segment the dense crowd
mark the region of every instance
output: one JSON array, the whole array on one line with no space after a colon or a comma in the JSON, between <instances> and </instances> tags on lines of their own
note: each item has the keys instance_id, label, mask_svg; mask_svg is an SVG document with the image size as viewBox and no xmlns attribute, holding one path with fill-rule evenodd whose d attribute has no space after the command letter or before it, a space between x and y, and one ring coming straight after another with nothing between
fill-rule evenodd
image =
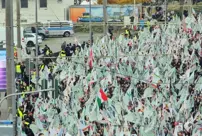
<instances>
[{"instance_id":1,"label":"dense crowd","mask_svg":"<svg viewBox=\"0 0 202 136\"><path fill-rule=\"evenodd\" d=\"M77 136L75 135L96 136L171 136L199 136L202 132L202 107L201 103L202 97L201 89L202 46L201 39L202 39L200 26L202 25L201 14L197 18L193 16L187 17L182 20L176 17L166 26L153 25L153 29L145 28L134 37L129 36L128 29L124 34L110 39L108 35L94 42L89 42L81 44L77 41L73 44L62 43L63 44L56 60L48 59L44 60L40 70L40 80L43 79L49 80L51 77L60 81L60 94L58 98L54 99L50 97L50 93L45 99L39 94L20 96L19 103L18 115L23 120L20 127L24 133L29 136L39 133L52 136L56 135L60 136L64 135ZM34 90L34 75L31 83L27 83L27 76L23 74L19 79L17 86L19 86L19 91L29 91ZM44 56L51 56L52 52L47 45L43 50ZM49 70L51 66L52 70ZM46 76L47 74L52 76Z\"/></svg>"}]
</instances>

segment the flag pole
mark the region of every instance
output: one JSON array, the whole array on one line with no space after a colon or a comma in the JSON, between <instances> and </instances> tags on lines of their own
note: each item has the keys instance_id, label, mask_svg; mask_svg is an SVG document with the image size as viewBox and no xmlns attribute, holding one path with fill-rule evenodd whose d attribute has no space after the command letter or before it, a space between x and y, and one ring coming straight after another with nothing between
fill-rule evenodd
<instances>
[{"instance_id":1,"label":"flag pole","mask_svg":"<svg viewBox=\"0 0 202 136\"><path fill-rule=\"evenodd\" d=\"M89 25L89 31L90 35L89 33L90 37L90 41L91 47L93 43L92 42L92 26L91 22L92 24L91 18L92 20L92 16L91 13L92 15L91 6L91 0L89 0L89 12L90 16Z\"/></svg>"},{"instance_id":2,"label":"flag pole","mask_svg":"<svg viewBox=\"0 0 202 136\"><path fill-rule=\"evenodd\" d=\"M107 10L106 12L107 8L107 0L103 0L103 8L104 22L104 36L108 35L107 34L108 29L107 31L108 28L107 27L108 20L107 22Z\"/></svg>"}]
</instances>

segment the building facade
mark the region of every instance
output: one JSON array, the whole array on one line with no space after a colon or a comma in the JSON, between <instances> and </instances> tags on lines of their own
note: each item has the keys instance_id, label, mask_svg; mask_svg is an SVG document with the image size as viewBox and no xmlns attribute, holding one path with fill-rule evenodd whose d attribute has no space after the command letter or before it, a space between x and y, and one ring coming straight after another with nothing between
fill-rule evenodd
<instances>
[{"instance_id":1,"label":"building facade","mask_svg":"<svg viewBox=\"0 0 202 136\"><path fill-rule=\"evenodd\" d=\"M68 19L68 8L69 6L74 4L74 0L38 0L38 22L45 22L49 20L64 20ZM35 0L20 0L21 2L21 24L25 24L34 23L35 21ZM7 0L0 0L0 24L1 26L5 26L5 1ZM16 23L16 0L13 0L13 8L14 26Z\"/></svg>"}]
</instances>

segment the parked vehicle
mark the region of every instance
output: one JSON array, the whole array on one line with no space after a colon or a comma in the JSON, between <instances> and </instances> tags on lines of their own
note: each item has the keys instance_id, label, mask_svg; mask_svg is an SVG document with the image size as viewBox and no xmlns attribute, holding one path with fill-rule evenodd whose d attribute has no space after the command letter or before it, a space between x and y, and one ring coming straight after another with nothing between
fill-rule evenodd
<instances>
[{"instance_id":1,"label":"parked vehicle","mask_svg":"<svg viewBox=\"0 0 202 136\"><path fill-rule=\"evenodd\" d=\"M38 27L38 36L39 34L42 38L43 41L44 39L49 37L49 31L44 27ZM23 32L25 33L23 34L28 33L32 33L32 27L29 27L25 28Z\"/></svg>"},{"instance_id":2,"label":"parked vehicle","mask_svg":"<svg viewBox=\"0 0 202 136\"><path fill-rule=\"evenodd\" d=\"M60 36L69 37L74 34L73 28L73 24L72 21L48 21L50 22L43 23L43 27L46 27L49 32L49 36Z\"/></svg>"},{"instance_id":3,"label":"parked vehicle","mask_svg":"<svg viewBox=\"0 0 202 136\"><path fill-rule=\"evenodd\" d=\"M123 22L124 18L124 14L121 12L114 12L112 18L111 16L108 20L108 22Z\"/></svg>"},{"instance_id":4,"label":"parked vehicle","mask_svg":"<svg viewBox=\"0 0 202 136\"><path fill-rule=\"evenodd\" d=\"M6 28L4 27L0 27L0 42L4 41L2 42L6 43ZM15 26L13 29L13 35L14 45L17 46L17 29ZM21 45L22 45L24 41L23 28L21 28Z\"/></svg>"},{"instance_id":5,"label":"parked vehicle","mask_svg":"<svg viewBox=\"0 0 202 136\"><path fill-rule=\"evenodd\" d=\"M94 22L103 22L103 18L99 17L94 17L92 16L90 20L90 14L88 13L83 13L83 16L82 16L78 18L78 22L91 22L89 21Z\"/></svg>"},{"instance_id":6,"label":"parked vehicle","mask_svg":"<svg viewBox=\"0 0 202 136\"><path fill-rule=\"evenodd\" d=\"M34 33L25 33L24 36L24 41L28 48L29 47L34 47L36 44L36 34ZM38 44L41 44L42 42L42 37L40 36L38 36Z\"/></svg>"}]
</instances>

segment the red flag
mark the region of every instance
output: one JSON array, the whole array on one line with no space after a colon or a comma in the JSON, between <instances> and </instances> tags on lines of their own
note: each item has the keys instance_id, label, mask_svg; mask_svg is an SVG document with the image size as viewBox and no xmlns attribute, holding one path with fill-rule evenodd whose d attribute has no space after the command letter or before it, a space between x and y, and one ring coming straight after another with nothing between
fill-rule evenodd
<instances>
[{"instance_id":1,"label":"red flag","mask_svg":"<svg viewBox=\"0 0 202 136\"><path fill-rule=\"evenodd\" d=\"M89 66L92 70L93 64L93 52L91 47L89 58Z\"/></svg>"}]
</instances>

